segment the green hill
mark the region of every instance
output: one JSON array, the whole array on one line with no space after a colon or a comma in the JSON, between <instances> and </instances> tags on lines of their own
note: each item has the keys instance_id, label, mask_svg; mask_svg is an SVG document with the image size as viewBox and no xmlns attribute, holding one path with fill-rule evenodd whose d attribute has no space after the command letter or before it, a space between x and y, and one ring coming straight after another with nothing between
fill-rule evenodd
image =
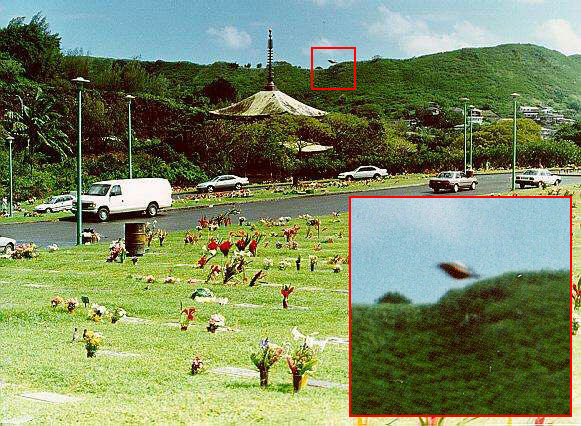
<instances>
[{"instance_id":1,"label":"green hill","mask_svg":"<svg viewBox=\"0 0 581 426\"><path fill-rule=\"evenodd\" d=\"M581 111L581 55L566 56L556 51L529 44L508 44L495 47L479 48L470 48L401 60L385 59L357 62L357 91L310 91L310 70L292 66L287 63L280 63L275 68L275 80L279 88L302 101L310 102L313 106L347 113L355 104L374 103L380 105L390 115L400 115L409 107L435 101L444 106L458 105L458 98L467 95L476 106L487 107L506 115L511 111L510 93L517 92L523 94L522 101L526 103L536 103ZM226 63L215 63L211 65L198 65L184 62L172 63L158 61L143 63L148 72L162 74L184 91L199 91L208 83L217 78L222 77L232 82L241 97L246 97L262 87L265 77L265 69L234 67ZM353 62L345 62L323 70L315 70L315 87L349 87L353 85Z\"/></svg>"},{"instance_id":2,"label":"green hill","mask_svg":"<svg viewBox=\"0 0 581 426\"><path fill-rule=\"evenodd\" d=\"M565 415L569 413L570 365L570 311L569 274L565 272L526 273L519 277L514 272L482 281L464 289L450 291L435 305L385 305L351 306L351 409L353 415L383 414L388 415L450 414L477 415Z\"/></svg>"}]
</instances>

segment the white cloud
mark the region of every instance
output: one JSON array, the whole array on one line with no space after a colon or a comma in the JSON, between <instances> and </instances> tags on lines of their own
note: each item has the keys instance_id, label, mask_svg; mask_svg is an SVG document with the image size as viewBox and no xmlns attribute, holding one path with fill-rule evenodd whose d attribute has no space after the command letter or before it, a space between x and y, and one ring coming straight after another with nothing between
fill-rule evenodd
<instances>
[{"instance_id":1,"label":"white cloud","mask_svg":"<svg viewBox=\"0 0 581 426\"><path fill-rule=\"evenodd\" d=\"M234 49L241 49L249 47L251 44L251 37L247 32L239 30L235 27L231 26L226 26L223 28L217 29L212 27L207 30L208 34L213 36L217 39L221 41L228 47Z\"/></svg>"},{"instance_id":2,"label":"white cloud","mask_svg":"<svg viewBox=\"0 0 581 426\"><path fill-rule=\"evenodd\" d=\"M467 47L478 47L496 44L497 40L490 32L467 21L456 23L449 32L441 33L432 31L426 21L392 11L387 7L382 5L378 7L380 19L369 26L368 30L370 34L381 38L385 38L395 41L401 50L408 55L420 55L452 50Z\"/></svg>"},{"instance_id":3,"label":"white cloud","mask_svg":"<svg viewBox=\"0 0 581 426\"><path fill-rule=\"evenodd\" d=\"M310 57L311 46L316 47L329 47L334 45L332 41L325 37L319 37L318 39L313 41L307 45L307 47L302 48L303 55L309 55ZM321 49L316 51L327 56L333 56L334 50L330 49Z\"/></svg>"},{"instance_id":4,"label":"white cloud","mask_svg":"<svg viewBox=\"0 0 581 426\"><path fill-rule=\"evenodd\" d=\"M545 0L517 0L518 3L529 4L541 4L545 2Z\"/></svg>"},{"instance_id":5,"label":"white cloud","mask_svg":"<svg viewBox=\"0 0 581 426\"><path fill-rule=\"evenodd\" d=\"M538 40L542 42L548 47L558 50L567 55L581 53L581 34L576 32L570 22L564 19L551 19L544 22L537 30L535 34Z\"/></svg>"}]
</instances>

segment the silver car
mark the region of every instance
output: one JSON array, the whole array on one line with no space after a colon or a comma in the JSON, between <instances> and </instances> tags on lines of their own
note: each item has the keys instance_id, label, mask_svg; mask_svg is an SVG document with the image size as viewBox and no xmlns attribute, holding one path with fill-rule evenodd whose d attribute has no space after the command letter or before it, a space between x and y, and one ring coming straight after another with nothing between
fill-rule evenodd
<instances>
[{"instance_id":1,"label":"silver car","mask_svg":"<svg viewBox=\"0 0 581 426\"><path fill-rule=\"evenodd\" d=\"M357 179L370 179L375 178L386 177L388 174L386 169L381 169L377 167L373 166L361 166L356 169L352 171L340 173L338 176L338 179L352 180Z\"/></svg>"},{"instance_id":2,"label":"silver car","mask_svg":"<svg viewBox=\"0 0 581 426\"><path fill-rule=\"evenodd\" d=\"M429 186L436 193L442 190L448 190L456 193L461 189L475 190L476 186L478 183L477 179L472 175L468 176L466 173L458 171L445 171L440 173L436 177L429 179Z\"/></svg>"},{"instance_id":3,"label":"silver car","mask_svg":"<svg viewBox=\"0 0 581 426\"><path fill-rule=\"evenodd\" d=\"M16 246L16 241L13 239L5 237L0 236L0 251L6 254L11 254L14 250Z\"/></svg>"},{"instance_id":4,"label":"silver car","mask_svg":"<svg viewBox=\"0 0 581 426\"><path fill-rule=\"evenodd\" d=\"M74 199L76 199L71 195L66 195L54 196L49 198L46 202L35 207L34 210L39 213L47 213L63 211L72 209Z\"/></svg>"},{"instance_id":5,"label":"silver car","mask_svg":"<svg viewBox=\"0 0 581 426\"><path fill-rule=\"evenodd\" d=\"M523 173L516 175L515 179L515 183L519 185L521 188L525 188L526 185L534 186L538 187L550 185L558 185L561 181L561 177L557 175L553 175L549 170L543 169L526 169Z\"/></svg>"},{"instance_id":6,"label":"silver car","mask_svg":"<svg viewBox=\"0 0 581 426\"><path fill-rule=\"evenodd\" d=\"M195 189L199 192L205 192L212 193L210 192L232 189L240 190L243 186L249 184L248 178L231 175L220 175L206 182L197 185Z\"/></svg>"}]
</instances>

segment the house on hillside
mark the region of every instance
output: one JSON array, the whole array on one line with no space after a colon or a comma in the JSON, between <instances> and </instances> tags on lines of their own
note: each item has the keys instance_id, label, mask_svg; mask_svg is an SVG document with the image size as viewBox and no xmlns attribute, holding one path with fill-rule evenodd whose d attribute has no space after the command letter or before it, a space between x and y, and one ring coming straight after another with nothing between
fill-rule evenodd
<instances>
[{"instance_id":1,"label":"house on hillside","mask_svg":"<svg viewBox=\"0 0 581 426\"><path fill-rule=\"evenodd\" d=\"M539 117L540 109L539 107L529 106L520 106L519 110L523 117L528 118L535 120Z\"/></svg>"},{"instance_id":2,"label":"house on hillside","mask_svg":"<svg viewBox=\"0 0 581 426\"><path fill-rule=\"evenodd\" d=\"M500 116L493 111L491 110L482 110L481 113L484 121L492 123L498 121L500 118Z\"/></svg>"}]
</instances>

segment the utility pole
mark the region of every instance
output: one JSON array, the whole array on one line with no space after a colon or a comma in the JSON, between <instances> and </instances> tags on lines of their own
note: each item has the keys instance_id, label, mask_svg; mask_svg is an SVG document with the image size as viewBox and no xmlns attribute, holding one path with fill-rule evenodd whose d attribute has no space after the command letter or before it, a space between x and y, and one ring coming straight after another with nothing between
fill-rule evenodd
<instances>
[{"instance_id":1,"label":"utility pole","mask_svg":"<svg viewBox=\"0 0 581 426\"><path fill-rule=\"evenodd\" d=\"M77 84L78 92L78 135L77 158L77 196L76 200L77 206L77 230L76 241L77 245L82 245L82 202L81 198L82 190L82 96L83 84L90 82L82 77L78 77L72 80Z\"/></svg>"}]
</instances>

